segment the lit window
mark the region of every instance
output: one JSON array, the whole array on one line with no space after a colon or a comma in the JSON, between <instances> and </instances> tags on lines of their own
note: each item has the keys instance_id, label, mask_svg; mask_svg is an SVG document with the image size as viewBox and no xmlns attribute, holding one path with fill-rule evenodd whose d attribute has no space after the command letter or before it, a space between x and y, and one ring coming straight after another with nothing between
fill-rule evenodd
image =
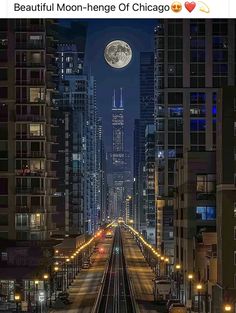
<instances>
[{"instance_id":1,"label":"lit window","mask_svg":"<svg viewBox=\"0 0 236 313\"><path fill-rule=\"evenodd\" d=\"M196 207L196 218L199 220L215 220L216 218L216 207L208 206L209 207L203 206L200 206Z\"/></svg>"},{"instance_id":2,"label":"lit window","mask_svg":"<svg viewBox=\"0 0 236 313\"><path fill-rule=\"evenodd\" d=\"M41 226L41 214L37 213L38 214L31 214L30 220L30 224L31 228L37 228Z\"/></svg>"},{"instance_id":3,"label":"lit window","mask_svg":"<svg viewBox=\"0 0 236 313\"><path fill-rule=\"evenodd\" d=\"M215 174L200 174L202 175L197 175L197 193L213 193L215 192L216 178Z\"/></svg>"},{"instance_id":4,"label":"lit window","mask_svg":"<svg viewBox=\"0 0 236 313\"><path fill-rule=\"evenodd\" d=\"M30 35L29 39L33 41L42 40L43 39L42 35Z\"/></svg>"},{"instance_id":5,"label":"lit window","mask_svg":"<svg viewBox=\"0 0 236 313\"><path fill-rule=\"evenodd\" d=\"M30 88L30 102L32 103L36 103L42 101L44 101L45 97L44 89L40 88Z\"/></svg>"},{"instance_id":6,"label":"lit window","mask_svg":"<svg viewBox=\"0 0 236 313\"><path fill-rule=\"evenodd\" d=\"M236 217L236 202L234 202L234 217Z\"/></svg>"},{"instance_id":7,"label":"lit window","mask_svg":"<svg viewBox=\"0 0 236 313\"><path fill-rule=\"evenodd\" d=\"M30 124L30 136L34 136L36 137L40 136L44 136L44 132L43 125L41 124Z\"/></svg>"}]
</instances>

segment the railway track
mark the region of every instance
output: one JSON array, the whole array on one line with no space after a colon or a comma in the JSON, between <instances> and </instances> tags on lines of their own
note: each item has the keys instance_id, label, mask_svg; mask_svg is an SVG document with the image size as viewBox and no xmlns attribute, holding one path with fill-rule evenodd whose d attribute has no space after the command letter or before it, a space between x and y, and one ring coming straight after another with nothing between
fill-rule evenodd
<instances>
[{"instance_id":1,"label":"railway track","mask_svg":"<svg viewBox=\"0 0 236 313\"><path fill-rule=\"evenodd\" d=\"M93 312L96 313L134 313L136 312L133 298L125 263L125 260L123 250L122 239L120 227L115 228L113 244L107 269L99 297L95 308Z\"/></svg>"}]
</instances>

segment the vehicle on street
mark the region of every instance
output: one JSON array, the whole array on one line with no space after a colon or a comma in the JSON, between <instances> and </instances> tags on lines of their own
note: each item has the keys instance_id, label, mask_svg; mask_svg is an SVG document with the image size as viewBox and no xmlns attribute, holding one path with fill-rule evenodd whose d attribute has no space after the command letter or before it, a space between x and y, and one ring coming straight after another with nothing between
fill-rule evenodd
<instances>
[{"instance_id":1,"label":"vehicle on street","mask_svg":"<svg viewBox=\"0 0 236 313\"><path fill-rule=\"evenodd\" d=\"M170 306L169 311L169 313L187 313L187 309L185 305L180 303L174 303Z\"/></svg>"},{"instance_id":2,"label":"vehicle on street","mask_svg":"<svg viewBox=\"0 0 236 313\"><path fill-rule=\"evenodd\" d=\"M112 238L113 236L112 237L112 232L110 231L108 231L105 236L105 238Z\"/></svg>"},{"instance_id":3,"label":"vehicle on street","mask_svg":"<svg viewBox=\"0 0 236 313\"><path fill-rule=\"evenodd\" d=\"M159 302L166 302L170 299L171 295L171 281L167 279L154 279L154 288L153 286L154 301Z\"/></svg>"},{"instance_id":4,"label":"vehicle on street","mask_svg":"<svg viewBox=\"0 0 236 313\"><path fill-rule=\"evenodd\" d=\"M89 261L84 261L82 265L82 269L86 269L90 268L90 264L91 265Z\"/></svg>"}]
</instances>

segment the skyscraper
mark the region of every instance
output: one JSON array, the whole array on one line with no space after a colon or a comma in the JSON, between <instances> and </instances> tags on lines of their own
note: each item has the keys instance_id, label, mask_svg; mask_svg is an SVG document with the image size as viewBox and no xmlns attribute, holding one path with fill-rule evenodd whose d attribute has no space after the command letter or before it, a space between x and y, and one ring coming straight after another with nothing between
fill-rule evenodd
<instances>
[{"instance_id":1,"label":"skyscraper","mask_svg":"<svg viewBox=\"0 0 236 313\"><path fill-rule=\"evenodd\" d=\"M112 161L113 171L118 171L123 170L124 164L124 113L123 100L122 87L120 90L120 102L118 108L116 105L116 98L115 89L114 92L113 98L112 117Z\"/></svg>"},{"instance_id":2,"label":"skyscraper","mask_svg":"<svg viewBox=\"0 0 236 313\"><path fill-rule=\"evenodd\" d=\"M81 233L93 233L98 226L98 209L97 205L98 189L98 183L97 154L97 120L96 97L96 85L94 77L86 74L83 68L83 53L79 44L65 42L58 45L58 64L60 76L59 81L59 95L56 100L56 108L55 113L58 123L59 141L58 154L60 162L58 167L59 183L59 187L58 194L61 198L58 218L64 217L64 221L60 220L57 222L62 226L62 231L70 234Z\"/></svg>"},{"instance_id":3,"label":"skyscraper","mask_svg":"<svg viewBox=\"0 0 236 313\"><path fill-rule=\"evenodd\" d=\"M52 145L56 140L51 131L51 110L53 105L52 98L55 86L53 79L54 72L55 42L49 31L48 26L54 23L49 20L43 20L19 19L17 20L1 20L0 29L2 38L0 59L1 64L0 73L1 78L0 95L0 197L1 214L0 238L15 240L44 240L49 238L55 229L52 219L54 213L53 196L55 192L53 181L56 173L52 170L52 161L55 157L52 153Z\"/></svg>"},{"instance_id":4,"label":"skyscraper","mask_svg":"<svg viewBox=\"0 0 236 313\"><path fill-rule=\"evenodd\" d=\"M109 156L110 188L110 195L113 209L113 213L114 217L121 216L125 216L125 202L126 196L130 195L132 187L131 186L132 183L131 180L130 155L129 152L125 151L124 136L124 114L123 95L123 91L120 87L120 100L117 106L116 99L116 94L114 90L112 105L112 152Z\"/></svg>"},{"instance_id":5,"label":"skyscraper","mask_svg":"<svg viewBox=\"0 0 236 313\"><path fill-rule=\"evenodd\" d=\"M213 300L214 313L220 313L224 304L229 302L235 305L236 293L236 272L235 268L236 262L236 247L235 245L236 235L236 169L235 165L236 159L236 89L234 85L233 87L226 87L222 89L217 106L217 139L216 162L217 181L216 196L217 214L216 218L217 230L217 283Z\"/></svg>"},{"instance_id":6,"label":"skyscraper","mask_svg":"<svg viewBox=\"0 0 236 313\"><path fill-rule=\"evenodd\" d=\"M134 136L135 144L134 177L135 181L134 186L135 190L134 191L135 195L134 200L134 210L136 218L135 223L138 229L140 229L146 237L147 232L146 225L147 225L145 207L144 199L145 187L145 143L145 136L146 126L154 123L154 52L140 52L140 75L139 116L139 120L135 124L135 138Z\"/></svg>"},{"instance_id":7,"label":"skyscraper","mask_svg":"<svg viewBox=\"0 0 236 313\"><path fill-rule=\"evenodd\" d=\"M184 151L201 151L215 149L216 141L216 107L218 88L222 86L235 84L235 55L232 50L235 45L235 21L231 20L162 20L155 29L155 121L157 134L156 169L158 182L157 191L157 215L160 222L157 241L160 248L168 255L174 255L173 216L173 206L175 171L175 161L182 156Z\"/></svg>"}]
</instances>

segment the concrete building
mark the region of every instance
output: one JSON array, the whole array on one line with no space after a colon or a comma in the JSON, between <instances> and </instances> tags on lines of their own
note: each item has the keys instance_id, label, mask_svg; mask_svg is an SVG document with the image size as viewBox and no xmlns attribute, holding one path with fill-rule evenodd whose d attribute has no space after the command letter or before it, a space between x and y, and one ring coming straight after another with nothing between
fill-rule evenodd
<instances>
[{"instance_id":1,"label":"concrete building","mask_svg":"<svg viewBox=\"0 0 236 313\"><path fill-rule=\"evenodd\" d=\"M215 152L211 151L199 152L190 152L184 153L183 158L176 161L176 185L174 205L174 227L175 249L175 263L181 265L181 271L183 284L181 292L181 297L183 301L192 300L194 308L195 300L197 283L202 283L204 292L208 294L208 301L206 304L206 297L202 298L202 307L206 308L208 304L208 312L211 312L212 295L213 291L212 286L216 284L217 278L217 261L216 254L217 250L216 221L216 157ZM193 275L191 291L188 275Z\"/></svg>"},{"instance_id":2,"label":"concrete building","mask_svg":"<svg viewBox=\"0 0 236 313\"><path fill-rule=\"evenodd\" d=\"M218 264L217 269L217 284L215 288L214 307L214 313L222 312L222 306L229 303L232 307L232 311L234 311L236 306L236 219L236 191L235 187L236 179L236 169L235 165L236 155L236 91L235 87L226 87L221 91L217 109L217 155L216 159L217 177L217 242L218 246L217 253Z\"/></svg>"},{"instance_id":3,"label":"concrete building","mask_svg":"<svg viewBox=\"0 0 236 313\"><path fill-rule=\"evenodd\" d=\"M135 131L134 142L135 146L134 161L134 175L135 181L134 188L134 194L135 216L135 224L138 229L146 236L146 218L144 198L145 188L145 143L145 135L146 125L154 123L154 52L140 52L140 71L139 75L140 79L139 110L139 120L135 124Z\"/></svg>"},{"instance_id":4,"label":"concrete building","mask_svg":"<svg viewBox=\"0 0 236 313\"><path fill-rule=\"evenodd\" d=\"M56 173L52 170L52 162L54 158L52 151L52 145L56 140L51 131L51 119L52 97L55 86L53 79L54 69L55 43L49 29L53 22L49 20L19 20L2 20L0 24L1 37L0 66L0 193L1 212L0 217L0 238L23 240L42 240L50 238L55 226L52 221L52 217L55 211L53 200L55 190L53 181Z\"/></svg>"},{"instance_id":5,"label":"concrete building","mask_svg":"<svg viewBox=\"0 0 236 313\"><path fill-rule=\"evenodd\" d=\"M155 125L146 125L145 138L145 178L144 197L144 201L145 217L146 227L145 225L146 237L151 244L156 245L156 221L155 190Z\"/></svg>"},{"instance_id":6,"label":"concrete building","mask_svg":"<svg viewBox=\"0 0 236 313\"><path fill-rule=\"evenodd\" d=\"M110 214L114 218L122 216L125 220L125 200L127 196L131 194L132 190L131 171L130 156L129 152L125 151L125 121L124 112L123 95L123 91L121 87L120 92L119 106L116 102L116 95L114 90L112 109L112 152L108 154L108 172L109 193L111 210Z\"/></svg>"},{"instance_id":7,"label":"concrete building","mask_svg":"<svg viewBox=\"0 0 236 313\"><path fill-rule=\"evenodd\" d=\"M174 256L173 218L174 214L173 207L175 172L175 160L181 158L186 151L202 151L215 149L216 143L216 116L217 88L226 85L233 85L235 81L235 56L232 52L235 46L235 20L180 20L162 20L155 29L155 121L157 134L156 143L156 168L158 180L157 193L157 214L159 222L157 243L164 253L170 256Z\"/></svg>"}]
</instances>

